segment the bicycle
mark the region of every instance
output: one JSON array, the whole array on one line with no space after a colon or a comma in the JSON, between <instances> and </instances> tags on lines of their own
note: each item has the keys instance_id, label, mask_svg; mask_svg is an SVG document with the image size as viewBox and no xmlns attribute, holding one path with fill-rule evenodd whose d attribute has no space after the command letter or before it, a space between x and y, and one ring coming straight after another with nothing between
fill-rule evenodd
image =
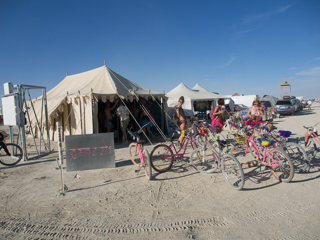
<instances>
[{"instance_id":1,"label":"bicycle","mask_svg":"<svg viewBox=\"0 0 320 240\"><path fill-rule=\"evenodd\" d=\"M242 116L241 114L238 118L237 124L231 121L227 121L227 123L230 127L230 129L234 129L236 130L230 134L234 137L235 141L236 139L236 144L233 144L233 147L231 151L231 154L236 157L239 162L240 162L241 166L245 166L249 167L254 166L257 164L257 160L253 160L247 161L249 159L244 160L245 155L242 154L245 152L249 152L251 156L255 158L256 157L250 143L248 142L246 137L239 133L241 129L245 126L245 122Z\"/></svg>"},{"instance_id":2,"label":"bicycle","mask_svg":"<svg viewBox=\"0 0 320 240\"><path fill-rule=\"evenodd\" d=\"M129 153L132 161L135 165L139 166L139 170L135 172L139 172L142 167L144 168L145 174L148 180L152 180L152 170L150 162L150 156L148 150L143 148L143 144L147 142L147 141L141 139L139 135L142 133L142 129L136 132L132 132L131 129L132 129L131 127L128 131L129 135L137 142L129 144Z\"/></svg>"},{"instance_id":3,"label":"bicycle","mask_svg":"<svg viewBox=\"0 0 320 240\"><path fill-rule=\"evenodd\" d=\"M237 190L241 190L243 187L245 182L243 169L237 159L233 156L231 154L223 153L222 149L225 147L225 144L215 136L215 129L210 123L209 125L210 130L209 135L213 143L209 142L206 135L204 136L205 142L202 146L192 151L190 155L190 164L194 166L199 172L206 173L210 173L214 172L218 168L222 172L227 182L231 188ZM220 149L217 151L216 149Z\"/></svg>"},{"instance_id":4,"label":"bicycle","mask_svg":"<svg viewBox=\"0 0 320 240\"><path fill-rule=\"evenodd\" d=\"M204 146L206 143L206 141L210 142L211 144L215 144L215 147L219 147L217 140L220 140L220 143L223 144L223 148L227 154L228 153L230 152L233 146L233 145L230 140L230 132L227 133L226 137L225 137L220 133L213 133L211 129L213 127L216 132L216 129L210 124L208 125L212 127L208 127L206 122L202 122L204 123L195 123L197 135L196 136L197 142L200 146ZM209 135L209 139L207 138ZM230 146L232 146L231 148L230 150Z\"/></svg>"},{"instance_id":5,"label":"bicycle","mask_svg":"<svg viewBox=\"0 0 320 240\"><path fill-rule=\"evenodd\" d=\"M312 142L313 146L313 149L311 149L311 154L309 155L313 158L315 157L318 151L318 146L320 146L320 139L318 135L316 127L320 122L319 122L313 126L308 127L304 126L303 126L307 131L305 134L305 148L309 147Z\"/></svg>"},{"instance_id":6,"label":"bicycle","mask_svg":"<svg viewBox=\"0 0 320 240\"><path fill-rule=\"evenodd\" d=\"M298 143L293 142L289 142L288 139L292 133L290 131L286 131L280 130L276 132L272 130L268 127L268 122L265 122L265 125L260 127L261 130L264 130L263 137L266 139L273 140L274 142L273 146L283 149L288 155L292 161L295 168L295 172L304 172L309 171L310 167L310 162L306 152ZM239 143L236 145L232 151L232 154L236 156L239 160L243 166L247 166L249 167L257 165L257 159L250 161L242 154L247 150L254 158L256 157L254 153L253 149L250 144L244 136L238 134L233 136L235 137ZM246 145L249 144L249 146Z\"/></svg>"},{"instance_id":7,"label":"bicycle","mask_svg":"<svg viewBox=\"0 0 320 240\"><path fill-rule=\"evenodd\" d=\"M173 141L175 138L174 139L174 134L168 139L166 139L170 142L169 145L163 144L156 145L151 152L151 157L150 157L152 168L156 171L161 173L164 172L168 171L172 166L173 165L173 161L179 160L183 160L185 154L187 149L187 146L190 145L192 149L198 148L198 146L194 138L194 134L190 130L186 131L185 132L186 136L184 139L178 151L177 148ZM180 133L179 128L177 131L179 135ZM182 149L184 149L183 153ZM174 151L175 153L172 152Z\"/></svg>"},{"instance_id":8,"label":"bicycle","mask_svg":"<svg viewBox=\"0 0 320 240\"><path fill-rule=\"evenodd\" d=\"M292 161L294 165L295 169L295 172L308 172L310 168L310 161L308 157L306 152L302 146L295 142L289 142L288 139L291 136L292 132L288 131L279 130L277 133L273 131L268 127L263 125L262 129L264 129L265 133L264 132L264 137L275 141L275 146L279 148L282 148L288 155Z\"/></svg>"},{"instance_id":9,"label":"bicycle","mask_svg":"<svg viewBox=\"0 0 320 240\"><path fill-rule=\"evenodd\" d=\"M266 167L270 168L274 176L278 179L283 182L290 182L294 175L294 166L290 158L283 149L279 148L274 148L274 141L268 140L263 138L257 140L262 149L260 150L252 136L252 129L247 127L242 128L242 132L247 139L248 143L246 146L246 149L243 156L246 156L249 146L254 152L256 159L261 165L265 165ZM266 159L268 156L268 164Z\"/></svg>"},{"instance_id":10,"label":"bicycle","mask_svg":"<svg viewBox=\"0 0 320 240\"><path fill-rule=\"evenodd\" d=\"M20 162L23 157L23 152L22 148L18 145L14 143L7 143L7 145L4 141L4 137L3 133L0 133L0 163L4 165L9 166L15 165Z\"/></svg>"}]
</instances>

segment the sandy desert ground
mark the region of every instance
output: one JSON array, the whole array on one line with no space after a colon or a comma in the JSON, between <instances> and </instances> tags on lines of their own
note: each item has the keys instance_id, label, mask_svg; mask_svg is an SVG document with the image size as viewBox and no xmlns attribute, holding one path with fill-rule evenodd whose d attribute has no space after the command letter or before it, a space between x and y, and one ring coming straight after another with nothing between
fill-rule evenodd
<instances>
[{"instance_id":1,"label":"sandy desert ground","mask_svg":"<svg viewBox=\"0 0 320 240\"><path fill-rule=\"evenodd\" d=\"M295 173L293 181L289 183L281 183L272 174L270 170L265 170L258 167L244 168L246 182L242 191L235 191L228 186L221 172L206 174L199 173L185 161L176 162L170 171L160 174L153 173L153 181L147 181L142 171L137 173L138 167L132 164L128 151L128 144L115 144L116 168L70 172L63 168L64 182L68 189L65 195L61 195L61 174L56 161L58 156L57 147L52 143L56 150L48 155L22 162L12 167L0 166L0 239L152 239L156 240L169 239L320 239L320 197L319 172L320 153L314 160L309 173ZM304 109L293 116L282 117L273 121L278 129L289 130L294 133L293 137L304 136L305 131L302 126L313 125L320 121L320 103L314 103L311 110ZM28 150L31 156L35 149L31 141ZM147 149L151 150L153 146L149 145ZM74 178L77 173L81 178Z\"/></svg>"}]
</instances>

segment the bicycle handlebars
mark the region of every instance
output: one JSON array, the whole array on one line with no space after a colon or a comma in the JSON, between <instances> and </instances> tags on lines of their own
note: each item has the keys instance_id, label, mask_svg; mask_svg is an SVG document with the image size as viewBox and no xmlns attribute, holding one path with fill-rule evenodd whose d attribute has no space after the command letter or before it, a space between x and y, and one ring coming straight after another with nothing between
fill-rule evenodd
<instances>
[{"instance_id":1,"label":"bicycle handlebars","mask_svg":"<svg viewBox=\"0 0 320 240\"><path fill-rule=\"evenodd\" d=\"M306 129L308 129L312 128L312 129L316 127L320 122L317 123L313 126L308 126L310 127L302 126Z\"/></svg>"}]
</instances>

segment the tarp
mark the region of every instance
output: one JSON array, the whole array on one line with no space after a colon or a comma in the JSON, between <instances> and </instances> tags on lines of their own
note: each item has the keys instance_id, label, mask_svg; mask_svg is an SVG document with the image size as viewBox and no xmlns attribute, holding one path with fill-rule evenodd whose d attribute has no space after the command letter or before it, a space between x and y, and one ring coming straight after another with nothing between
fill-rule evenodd
<instances>
[{"instance_id":1,"label":"tarp","mask_svg":"<svg viewBox=\"0 0 320 240\"><path fill-rule=\"evenodd\" d=\"M267 102L266 107L273 107L275 106L278 99L278 98L268 95L264 95L260 100L261 101ZM268 102L269 102L271 106L269 106Z\"/></svg>"},{"instance_id":2,"label":"tarp","mask_svg":"<svg viewBox=\"0 0 320 240\"><path fill-rule=\"evenodd\" d=\"M135 95L147 98L152 95L155 99L163 99L165 102L165 95L138 85L121 76L104 65L104 66L88 71L77 74L67 76L57 85L47 93L47 106L49 118L50 130L50 137L55 128L55 122L61 121L62 126L66 125L65 121L68 119L71 130L67 127L64 128L64 134L69 135L91 133L98 133L98 124L97 115L98 107L96 103L101 99L104 103L108 100L112 102L118 97L131 101L135 99ZM32 100L37 116L41 116L42 97ZM35 117L30 110L31 124L35 126Z\"/></svg>"}]
</instances>

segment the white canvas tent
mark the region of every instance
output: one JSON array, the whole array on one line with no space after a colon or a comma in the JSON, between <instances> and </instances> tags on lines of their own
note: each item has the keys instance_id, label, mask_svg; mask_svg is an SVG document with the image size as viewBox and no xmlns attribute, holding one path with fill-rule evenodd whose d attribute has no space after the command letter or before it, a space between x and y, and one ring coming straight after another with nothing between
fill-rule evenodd
<instances>
[{"instance_id":1,"label":"white canvas tent","mask_svg":"<svg viewBox=\"0 0 320 240\"><path fill-rule=\"evenodd\" d=\"M195 101L213 101L213 108L219 98L230 99L229 97L224 96L215 94L203 88L198 84L195 85L193 89L188 88L185 84L181 83L179 85L166 94L166 97L168 97L167 103L169 109L169 114L173 114L170 111L171 108L178 104L178 100L180 96L184 96L185 102L183 106L184 111L186 115L192 117L194 114L194 109L193 105Z\"/></svg>"},{"instance_id":2,"label":"white canvas tent","mask_svg":"<svg viewBox=\"0 0 320 240\"><path fill-rule=\"evenodd\" d=\"M67 76L57 85L47 93L47 97L49 121L49 129L51 141L56 139L56 122L59 120L63 129L62 138L66 135L87 134L98 133L99 129L98 124L98 100L105 102L108 100L112 102L119 97L124 100L133 101L139 96L146 98L152 97L160 101L165 101L165 95L155 91L145 88L134 83L116 73L104 65L104 66L88 71L81 73ZM40 111L42 102L42 98L32 100L37 116L41 115ZM35 127L35 117L30 110L30 119L32 127Z\"/></svg>"},{"instance_id":3,"label":"white canvas tent","mask_svg":"<svg viewBox=\"0 0 320 240\"><path fill-rule=\"evenodd\" d=\"M211 92L202 87L197 83L192 89L194 90L198 90L200 94L205 94L212 97L212 99L216 99L215 100L212 107L214 108L215 107L217 103L217 99L223 98L224 100L225 98L225 104L229 104L230 109L233 111L234 109L234 103L232 99L230 97L213 93L214 92Z\"/></svg>"}]
</instances>

